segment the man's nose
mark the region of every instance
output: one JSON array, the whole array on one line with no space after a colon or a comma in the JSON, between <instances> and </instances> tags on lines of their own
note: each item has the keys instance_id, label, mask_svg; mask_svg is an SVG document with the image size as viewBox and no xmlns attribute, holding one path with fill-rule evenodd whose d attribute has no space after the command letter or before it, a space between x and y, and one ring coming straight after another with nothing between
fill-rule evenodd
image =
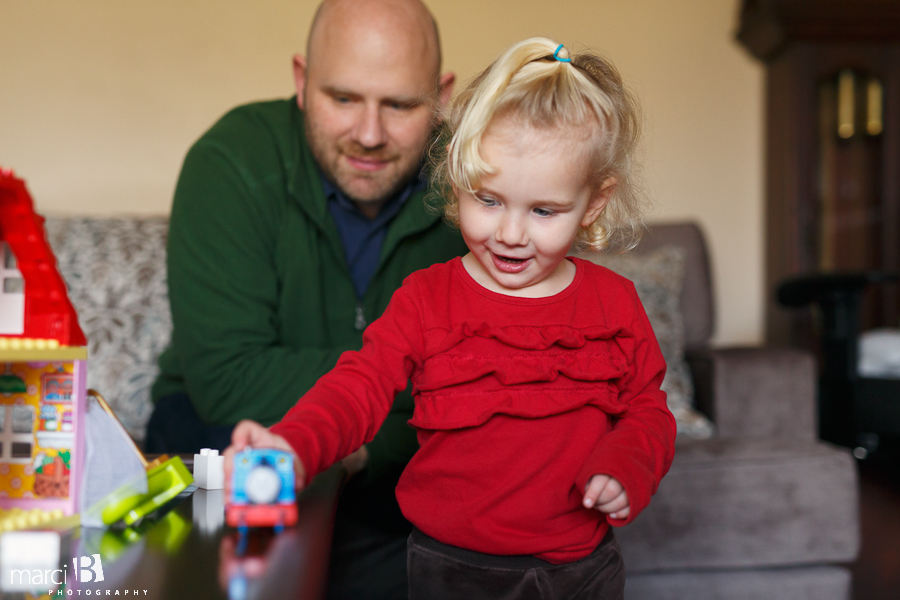
<instances>
[{"instance_id":1,"label":"man's nose","mask_svg":"<svg viewBox=\"0 0 900 600\"><path fill-rule=\"evenodd\" d=\"M379 106L375 105L364 105L359 115L354 132L354 140L363 147L368 148L376 148L385 144L387 140L387 133L384 127L381 111Z\"/></svg>"}]
</instances>

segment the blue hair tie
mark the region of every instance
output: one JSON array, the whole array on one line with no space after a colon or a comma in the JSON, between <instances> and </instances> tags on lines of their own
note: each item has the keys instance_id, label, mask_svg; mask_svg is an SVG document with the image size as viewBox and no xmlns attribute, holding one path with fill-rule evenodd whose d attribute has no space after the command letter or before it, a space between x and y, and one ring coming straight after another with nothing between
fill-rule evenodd
<instances>
[{"instance_id":1,"label":"blue hair tie","mask_svg":"<svg viewBox=\"0 0 900 600\"><path fill-rule=\"evenodd\" d=\"M553 52L553 56L557 61L562 62L569 63L571 62L571 58L560 58L558 55L559 51L565 46L561 43L556 49L554 53Z\"/></svg>"}]
</instances>

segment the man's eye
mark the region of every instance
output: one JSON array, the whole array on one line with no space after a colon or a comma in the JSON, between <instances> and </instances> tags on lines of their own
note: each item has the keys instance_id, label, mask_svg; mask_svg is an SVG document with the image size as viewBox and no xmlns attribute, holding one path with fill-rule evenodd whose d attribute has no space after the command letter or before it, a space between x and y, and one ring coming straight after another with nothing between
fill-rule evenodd
<instances>
[{"instance_id":1,"label":"man's eye","mask_svg":"<svg viewBox=\"0 0 900 600\"><path fill-rule=\"evenodd\" d=\"M351 102L351 98L347 96L343 96L339 95L333 97L334 101L339 104L346 104Z\"/></svg>"}]
</instances>

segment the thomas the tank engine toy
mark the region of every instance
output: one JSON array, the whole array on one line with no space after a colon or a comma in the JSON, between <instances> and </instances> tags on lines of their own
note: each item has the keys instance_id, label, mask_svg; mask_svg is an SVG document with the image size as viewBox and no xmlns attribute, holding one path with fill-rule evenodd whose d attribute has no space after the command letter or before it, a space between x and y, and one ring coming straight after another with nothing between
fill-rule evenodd
<instances>
[{"instance_id":1,"label":"thomas the tank engine toy","mask_svg":"<svg viewBox=\"0 0 900 600\"><path fill-rule=\"evenodd\" d=\"M226 507L226 521L228 525L239 528L254 527L274 527L278 529L295 524L298 518L295 490L295 477L292 456L287 452L271 449L247 449L235 455L232 473L231 496Z\"/></svg>"}]
</instances>

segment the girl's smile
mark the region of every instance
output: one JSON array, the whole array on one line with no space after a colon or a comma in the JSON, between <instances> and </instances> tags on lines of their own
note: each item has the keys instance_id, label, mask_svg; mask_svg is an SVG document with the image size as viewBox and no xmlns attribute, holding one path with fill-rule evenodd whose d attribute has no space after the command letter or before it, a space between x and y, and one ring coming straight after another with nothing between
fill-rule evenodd
<instances>
[{"instance_id":1,"label":"girl's smile","mask_svg":"<svg viewBox=\"0 0 900 600\"><path fill-rule=\"evenodd\" d=\"M498 269L510 273L517 273L525 269L530 262L530 259L519 259L503 256L493 255L492 257Z\"/></svg>"},{"instance_id":2,"label":"girl's smile","mask_svg":"<svg viewBox=\"0 0 900 600\"><path fill-rule=\"evenodd\" d=\"M481 286L509 296L542 297L558 293L574 280L575 266L565 259L580 229L594 222L604 207L612 189L611 185L603 187L598 193L592 190L585 132L573 129L538 129L522 125L510 119L500 119L489 127L482 139L482 155L495 172L484 176L474 194L458 189L460 230L470 251L462 260L467 271Z\"/></svg>"}]
</instances>

